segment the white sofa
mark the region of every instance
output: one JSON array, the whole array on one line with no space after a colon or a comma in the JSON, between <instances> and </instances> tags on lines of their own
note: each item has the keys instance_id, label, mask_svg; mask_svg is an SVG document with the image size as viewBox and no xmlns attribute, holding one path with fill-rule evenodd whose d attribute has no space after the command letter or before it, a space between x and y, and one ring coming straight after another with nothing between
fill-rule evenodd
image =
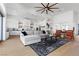
<instances>
[{"instance_id":1,"label":"white sofa","mask_svg":"<svg viewBox=\"0 0 79 59\"><path fill-rule=\"evenodd\" d=\"M21 32L20 35L20 39L24 45L28 45L39 42L41 41L41 37L38 35L28 35L24 36Z\"/></svg>"}]
</instances>

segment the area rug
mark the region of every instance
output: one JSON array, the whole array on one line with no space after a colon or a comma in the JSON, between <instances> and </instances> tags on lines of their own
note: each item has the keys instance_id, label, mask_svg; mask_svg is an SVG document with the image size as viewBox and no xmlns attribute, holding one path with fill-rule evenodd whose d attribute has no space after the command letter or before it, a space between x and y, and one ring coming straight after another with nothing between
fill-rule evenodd
<instances>
[{"instance_id":1,"label":"area rug","mask_svg":"<svg viewBox=\"0 0 79 59\"><path fill-rule=\"evenodd\" d=\"M60 39L58 40L54 43L53 43L50 45L46 45L41 42L33 44L30 45L31 48L40 56L45 56L54 51L55 50L68 42L68 40L66 40L62 39L64 40Z\"/></svg>"}]
</instances>

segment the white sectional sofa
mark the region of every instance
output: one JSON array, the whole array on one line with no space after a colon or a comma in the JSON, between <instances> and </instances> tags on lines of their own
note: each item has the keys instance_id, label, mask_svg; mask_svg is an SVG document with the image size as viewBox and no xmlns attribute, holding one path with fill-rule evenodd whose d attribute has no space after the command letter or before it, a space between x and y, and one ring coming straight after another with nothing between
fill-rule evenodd
<instances>
[{"instance_id":1,"label":"white sectional sofa","mask_svg":"<svg viewBox=\"0 0 79 59\"><path fill-rule=\"evenodd\" d=\"M42 34L42 32L40 31L26 31L28 35L24 36L20 31L20 39L24 45L27 45L39 42L41 41L41 38L44 38L48 35L46 34Z\"/></svg>"},{"instance_id":2,"label":"white sectional sofa","mask_svg":"<svg viewBox=\"0 0 79 59\"><path fill-rule=\"evenodd\" d=\"M20 35L20 39L24 45L28 45L39 42L41 41L41 37L38 35L28 35L24 36L21 32Z\"/></svg>"}]
</instances>

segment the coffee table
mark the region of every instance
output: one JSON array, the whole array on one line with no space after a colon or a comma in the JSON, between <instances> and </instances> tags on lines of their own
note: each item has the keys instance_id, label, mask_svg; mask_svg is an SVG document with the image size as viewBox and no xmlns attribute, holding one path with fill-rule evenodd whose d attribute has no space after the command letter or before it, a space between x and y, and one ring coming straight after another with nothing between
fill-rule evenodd
<instances>
[{"instance_id":1,"label":"coffee table","mask_svg":"<svg viewBox=\"0 0 79 59\"><path fill-rule=\"evenodd\" d=\"M50 45L56 42L58 40L53 36L49 36L49 35L41 39L42 44L46 45Z\"/></svg>"}]
</instances>

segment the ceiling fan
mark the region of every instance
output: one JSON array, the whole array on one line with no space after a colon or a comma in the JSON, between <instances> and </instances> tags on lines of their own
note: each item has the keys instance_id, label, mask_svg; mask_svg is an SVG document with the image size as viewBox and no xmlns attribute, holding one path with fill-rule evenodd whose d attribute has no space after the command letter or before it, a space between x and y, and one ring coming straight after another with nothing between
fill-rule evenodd
<instances>
[{"instance_id":1,"label":"ceiling fan","mask_svg":"<svg viewBox=\"0 0 79 59\"><path fill-rule=\"evenodd\" d=\"M55 3L51 5L48 3L46 4L48 5L43 5L45 4L41 3L42 7L36 7L34 8L39 8L41 9L37 10L37 12L41 11L41 13L46 12L47 15L48 13L48 11L53 12L54 12L53 9L60 9L57 7L53 7L59 3Z\"/></svg>"}]
</instances>

